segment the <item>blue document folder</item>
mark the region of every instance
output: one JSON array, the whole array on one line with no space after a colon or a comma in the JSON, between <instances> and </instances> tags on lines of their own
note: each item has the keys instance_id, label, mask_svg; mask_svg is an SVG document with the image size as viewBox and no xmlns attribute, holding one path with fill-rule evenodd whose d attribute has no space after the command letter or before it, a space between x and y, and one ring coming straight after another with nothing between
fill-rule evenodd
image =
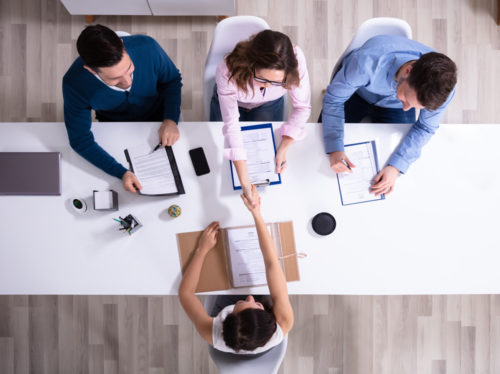
<instances>
[{"instance_id":1,"label":"blue document folder","mask_svg":"<svg viewBox=\"0 0 500 374\"><path fill-rule=\"evenodd\" d=\"M241 127L244 146L247 152L247 166L250 182L256 185L272 185L281 184L281 175L275 173L275 162L276 148L273 130L271 122L265 124L261 124ZM230 166L233 189L238 191L241 187L233 162L229 160Z\"/></svg>"}]
</instances>

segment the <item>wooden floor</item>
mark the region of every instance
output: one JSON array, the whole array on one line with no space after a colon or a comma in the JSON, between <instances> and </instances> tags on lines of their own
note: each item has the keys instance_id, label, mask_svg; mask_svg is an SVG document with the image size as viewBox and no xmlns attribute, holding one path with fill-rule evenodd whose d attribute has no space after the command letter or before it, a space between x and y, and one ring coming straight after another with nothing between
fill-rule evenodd
<instances>
[{"instance_id":1,"label":"wooden floor","mask_svg":"<svg viewBox=\"0 0 500 374\"><path fill-rule=\"evenodd\" d=\"M288 349L279 373L284 374L474 374L500 374L500 296L490 296L293 296L292 301L296 318L296 324L290 334ZM195 331L180 307L176 297L109 296L0 296L0 374L38 373L51 374L93 373L148 374L171 373L175 374L216 373L205 344Z\"/></svg>"},{"instance_id":2,"label":"wooden floor","mask_svg":"<svg viewBox=\"0 0 500 374\"><path fill-rule=\"evenodd\" d=\"M500 296L404 296L398 297L292 296L297 322L290 335L288 350L280 373L375 374L389 373L456 374L500 374ZM150 373L216 373L205 345L195 332L179 306L176 297L108 296L0 296L0 374L21 373ZM237 14L260 15L275 29L287 33L305 52L312 84L313 112L310 120L314 122L321 108L321 90L326 86L333 66L361 22L374 16L391 16L403 18L411 25L415 39L447 54L456 61L459 68L459 80L457 94L444 120L449 123L500 123L500 113L497 109L500 77L500 28L496 24L497 0L237 0ZM62 121L61 78L76 56L75 41L85 24L83 16L70 16L58 0L0 0L0 121ZM203 120L202 75L204 63L216 23L215 17L114 17L99 16L96 21L117 30L148 34L157 39L183 73L182 110L186 121Z\"/></svg>"},{"instance_id":3,"label":"wooden floor","mask_svg":"<svg viewBox=\"0 0 500 374\"><path fill-rule=\"evenodd\" d=\"M457 93L444 118L444 123L500 123L500 113L497 109L497 93L500 86L500 28L496 23L498 0L257 0L236 0L237 15L255 15L264 18L272 28L287 33L305 52L312 85L312 113L310 121L315 122L321 107L321 92L327 85L333 65L347 45L359 24L368 18L382 16L400 17L408 21L413 30L413 38L449 55L460 67ZM77 55L75 41L85 25L84 16L70 16L59 0L0 0L0 121L63 121L61 85L62 77ZM186 121L203 120L202 87L203 67L217 21L215 17L97 16L96 21L117 30L147 34L157 39L180 69L183 76L182 110Z\"/></svg>"}]
</instances>

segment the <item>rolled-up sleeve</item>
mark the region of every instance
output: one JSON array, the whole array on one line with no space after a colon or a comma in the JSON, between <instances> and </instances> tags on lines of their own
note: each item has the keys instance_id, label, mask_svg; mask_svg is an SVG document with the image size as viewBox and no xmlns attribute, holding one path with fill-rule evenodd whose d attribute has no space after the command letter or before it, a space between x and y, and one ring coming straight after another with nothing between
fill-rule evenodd
<instances>
[{"instance_id":1,"label":"rolled-up sleeve","mask_svg":"<svg viewBox=\"0 0 500 374\"><path fill-rule=\"evenodd\" d=\"M413 125L396 150L390 157L388 164L394 166L402 173L406 173L410 165L419 158L422 148L430 139L439 127L439 124L444 114L446 108L451 101L455 93L455 88L450 94L444 104L435 111L421 110L417 122Z\"/></svg>"},{"instance_id":2,"label":"rolled-up sleeve","mask_svg":"<svg viewBox=\"0 0 500 374\"><path fill-rule=\"evenodd\" d=\"M233 80L228 80L229 71L224 60L218 66L216 72L216 80L217 90L223 123L224 121L223 132L225 143L223 154L224 158L235 161L238 160L246 160L247 156L243 143L239 120L239 113L237 97L237 87Z\"/></svg>"},{"instance_id":3,"label":"rolled-up sleeve","mask_svg":"<svg viewBox=\"0 0 500 374\"><path fill-rule=\"evenodd\" d=\"M295 52L298 64L298 68L300 83L298 86L294 86L288 91L292 102L293 110L288 120L280 128L280 132L281 136L289 136L295 140L299 140L304 138L306 134L305 129L305 125L310 116L311 110L311 93L309 77L305 57L302 50L297 45L295 48Z\"/></svg>"}]
</instances>

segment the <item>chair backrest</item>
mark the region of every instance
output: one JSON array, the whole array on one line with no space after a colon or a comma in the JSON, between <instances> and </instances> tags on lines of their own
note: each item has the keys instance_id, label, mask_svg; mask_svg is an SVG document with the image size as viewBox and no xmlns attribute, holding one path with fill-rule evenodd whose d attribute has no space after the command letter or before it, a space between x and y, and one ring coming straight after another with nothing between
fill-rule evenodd
<instances>
[{"instance_id":1,"label":"chair backrest","mask_svg":"<svg viewBox=\"0 0 500 374\"><path fill-rule=\"evenodd\" d=\"M130 36L131 34L125 31L115 31L115 32L119 37Z\"/></svg>"},{"instance_id":2,"label":"chair backrest","mask_svg":"<svg viewBox=\"0 0 500 374\"><path fill-rule=\"evenodd\" d=\"M280 344L261 354L256 357L252 357L247 355L241 356L216 350L212 346L208 345L209 354L219 371L219 374L253 374L258 373L275 374L277 373L285 355L287 347L288 335L286 335Z\"/></svg>"},{"instance_id":3,"label":"chair backrest","mask_svg":"<svg viewBox=\"0 0 500 374\"><path fill-rule=\"evenodd\" d=\"M383 17L378 17L369 19L362 23L359 27L350 43L337 62L333 69L330 81L331 81L340 68L343 60L351 51L362 46L368 39L378 35L398 35L406 37L410 39L412 38L412 31L410 25L405 21L399 18Z\"/></svg>"},{"instance_id":4,"label":"chair backrest","mask_svg":"<svg viewBox=\"0 0 500 374\"><path fill-rule=\"evenodd\" d=\"M236 16L227 18L219 22L215 29L213 38L205 64L203 93L204 103L204 116L206 121L209 121L210 109L210 103L215 82L215 78L216 68L225 55L232 51L238 42L248 39L251 36L265 29L269 29L269 25L261 18L252 16Z\"/></svg>"}]
</instances>

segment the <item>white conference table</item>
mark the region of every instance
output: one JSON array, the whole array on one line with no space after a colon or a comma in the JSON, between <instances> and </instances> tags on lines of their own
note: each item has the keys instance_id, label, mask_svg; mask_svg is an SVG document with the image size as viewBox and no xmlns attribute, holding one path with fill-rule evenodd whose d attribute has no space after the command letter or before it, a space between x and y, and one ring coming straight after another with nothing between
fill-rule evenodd
<instances>
[{"instance_id":1,"label":"white conference table","mask_svg":"<svg viewBox=\"0 0 500 374\"><path fill-rule=\"evenodd\" d=\"M500 146L500 125L442 125L408 173L398 179L395 191L384 200L349 206L341 206L337 181L324 153L320 124L307 124L308 137L292 146L288 154L288 170L282 175L283 184L261 189L263 217L269 222L293 220L297 250L307 252L308 257L299 261L300 281L288 283L290 294L459 294L500 292L500 244L498 211L500 207ZM181 138L173 147L186 191L185 195L162 197L137 196L123 190L121 181L102 172L83 159L70 148L63 123L0 123L0 151L58 151L62 153L62 195L53 197L17 196L0 196L0 294L176 294L181 276L175 233L201 230L213 220L219 220L222 227L252 224L251 216L242 203L238 192L232 190L228 161L222 159L222 123L186 123L180 123ZM126 166L123 149L145 143L156 146L158 123L98 123L92 126L96 140L112 155ZM384 164L408 129L409 125L371 124L347 124L345 132L345 144L375 139L380 165ZM111 189L118 191L120 210L116 212L91 211L83 216L73 212L69 203L72 197L84 198L90 206L92 190ZM336 218L337 228L331 236L321 237L312 232L311 217L322 211L329 212ZM204 147L211 170L210 174L196 177L187 151L198 146ZM145 225L130 237L118 231L114 217L135 214ZM267 286L225 291L219 293L268 293ZM177 218L168 217L167 208L172 204L181 205L182 215Z\"/></svg>"}]
</instances>

